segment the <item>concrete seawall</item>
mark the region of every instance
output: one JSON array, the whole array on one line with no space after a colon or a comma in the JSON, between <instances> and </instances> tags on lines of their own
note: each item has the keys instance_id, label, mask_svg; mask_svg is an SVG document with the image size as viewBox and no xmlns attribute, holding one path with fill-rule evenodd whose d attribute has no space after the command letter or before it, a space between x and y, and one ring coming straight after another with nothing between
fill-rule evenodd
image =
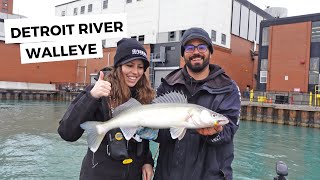
<instances>
[{"instance_id":1,"label":"concrete seawall","mask_svg":"<svg viewBox=\"0 0 320 180\"><path fill-rule=\"evenodd\" d=\"M301 105L277 104L267 103L261 103L246 101L242 101L241 118L243 120L254 121L272 123L289 125L316 128L320 128L320 107Z\"/></svg>"},{"instance_id":2,"label":"concrete seawall","mask_svg":"<svg viewBox=\"0 0 320 180\"><path fill-rule=\"evenodd\" d=\"M80 92L75 92L55 91L42 91L30 90L26 91L22 90L0 90L0 100L37 100L56 101L70 101L74 100L79 93Z\"/></svg>"},{"instance_id":3,"label":"concrete seawall","mask_svg":"<svg viewBox=\"0 0 320 180\"><path fill-rule=\"evenodd\" d=\"M276 104L270 103L263 103L246 101L242 101L241 106L241 119L244 120L263 122L281 124L297 126L309 127L314 128L320 128L320 107L309 106L305 105ZM7 90L0 90L0 100L34 100L57 101L73 101L80 92L51 91L39 91Z\"/></svg>"}]
</instances>

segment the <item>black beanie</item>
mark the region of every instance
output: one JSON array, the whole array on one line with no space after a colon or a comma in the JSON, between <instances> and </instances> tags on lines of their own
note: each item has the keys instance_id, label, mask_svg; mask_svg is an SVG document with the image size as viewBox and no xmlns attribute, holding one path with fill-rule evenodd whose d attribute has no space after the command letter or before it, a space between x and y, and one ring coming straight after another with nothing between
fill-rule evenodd
<instances>
[{"instance_id":1,"label":"black beanie","mask_svg":"<svg viewBox=\"0 0 320 180\"><path fill-rule=\"evenodd\" d=\"M195 27L193 28L191 28L185 31L181 39L181 55L183 58L184 54L184 47L188 41L189 41L193 39L200 39L204 41L208 46L209 50L211 54L213 53L213 49L212 42L208 34L204 29Z\"/></svg>"},{"instance_id":2,"label":"black beanie","mask_svg":"<svg viewBox=\"0 0 320 180\"><path fill-rule=\"evenodd\" d=\"M116 53L114 57L114 67L117 67L133 60L139 59L142 60L142 61L144 65L144 72L149 66L149 62L147 58L147 54L145 49L142 44L137 41L137 40L129 38L124 38L117 42L117 46Z\"/></svg>"}]
</instances>

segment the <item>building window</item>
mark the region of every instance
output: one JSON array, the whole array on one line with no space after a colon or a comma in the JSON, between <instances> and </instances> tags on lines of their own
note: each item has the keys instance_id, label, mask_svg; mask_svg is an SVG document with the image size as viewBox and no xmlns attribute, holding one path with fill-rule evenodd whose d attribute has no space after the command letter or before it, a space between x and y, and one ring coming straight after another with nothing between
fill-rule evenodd
<instances>
[{"instance_id":1,"label":"building window","mask_svg":"<svg viewBox=\"0 0 320 180\"><path fill-rule=\"evenodd\" d=\"M73 15L77 15L78 13L78 8L74 8L74 10Z\"/></svg>"},{"instance_id":2,"label":"building window","mask_svg":"<svg viewBox=\"0 0 320 180\"><path fill-rule=\"evenodd\" d=\"M261 59L260 70L263 71L267 71L268 67L268 59Z\"/></svg>"},{"instance_id":3,"label":"building window","mask_svg":"<svg viewBox=\"0 0 320 180\"><path fill-rule=\"evenodd\" d=\"M260 83L267 83L267 71L260 71Z\"/></svg>"},{"instance_id":4,"label":"building window","mask_svg":"<svg viewBox=\"0 0 320 180\"><path fill-rule=\"evenodd\" d=\"M81 6L80 14L84 14L85 10L85 6Z\"/></svg>"},{"instance_id":5,"label":"building window","mask_svg":"<svg viewBox=\"0 0 320 180\"><path fill-rule=\"evenodd\" d=\"M144 35L140 35L139 37L138 35L138 41L143 44L144 44L145 35L144 37Z\"/></svg>"},{"instance_id":6,"label":"building window","mask_svg":"<svg viewBox=\"0 0 320 180\"><path fill-rule=\"evenodd\" d=\"M233 1L233 5L232 20L232 33L235 35L239 36L240 32L240 22L241 4L239 2L235 1Z\"/></svg>"},{"instance_id":7,"label":"building window","mask_svg":"<svg viewBox=\"0 0 320 180\"><path fill-rule=\"evenodd\" d=\"M88 6L88 12L92 12L92 6L94 5L90 4Z\"/></svg>"},{"instance_id":8,"label":"building window","mask_svg":"<svg viewBox=\"0 0 320 180\"><path fill-rule=\"evenodd\" d=\"M267 83L267 75L268 63L268 59L261 59L260 70L260 83Z\"/></svg>"},{"instance_id":9,"label":"building window","mask_svg":"<svg viewBox=\"0 0 320 180\"><path fill-rule=\"evenodd\" d=\"M61 16L65 16L65 11L62 11L61 14Z\"/></svg>"},{"instance_id":10,"label":"building window","mask_svg":"<svg viewBox=\"0 0 320 180\"><path fill-rule=\"evenodd\" d=\"M185 30L181 30L180 33L179 41L180 40L181 40L183 35L185 32Z\"/></svg>"},{"instance_id":11,"label":"building window","mask_svg":"<svg viewBox=\"0 0 320 180\"><path fill-rule=\"evenodd\" d=\"M312 31L311 38L311 42L320 42L320 21L316 21L318 22L312 22Z\"/></svg>"},{"instance_id":12,"label":"building window","mask_svg":"<svg viewBox=\"0 0 320 180\"><path fill-rule=\"evenodd\" d=\"M216 31L215 30L211 30L211 40L214 42L216 42Z\"/></svg>"},{"instance_id":13,"label":"building window","mask_svg":"<svg viewBox=\"0 0 320 180\"><path fill-rule=\"evenodd\" d=\"M171 31L170 33L169 31L168 37L168 41L175 41L175 31Z\"/></svg>"},{"instance_id":14,"label":"building window","mask_svg":"<svg viewBox=\"0 0 320 180\"><path fill-rule=\"evenodd\" d=\"M126 0L127 5L128 3L132 3L132 0Z\"/></svg>"},{"instance_id":15,"label":"building window","mask_svg":"<svg viewBox=\"0 0 320 180\"><path fill-rule=\"evenodd\" d=\"M257 24L256 25L257 18L256 20L257 15L254 11L250 10L249 21L248 37L249 42L250 41L252 41L256 40L256 30Z\"/></svg>"},{"instance_id":16,"label":"building window","mask_svg":"<svg viewBox=\"0 0 320 180\"><path fill-rule=\"evenodd\" d=\"M104 0L103 3L103 9L107 9L108 7L108 0Z\"/></svg>"},{"instance_id":17,"label":"building window","mask_svg":"<svg viewBox=\"0 0 320 180\"><path fill-rule=\"evenodd\" d=\"M268 46L269 44L269 27L264 27L262 31L262 46Z\"/></svg>"},{"instance_id":18,"label":"building window","mask_svg":"<svg viewBox=\"0 0 320 180\"><path fill-rule=\"evenodd\" d=\"M319 84L319 80L320 76L319 77L319 72L314 72L310 71L309 74L309 84L311 85L315 85Z\"/></svg>"},{"instance_id":19,"label":"building window","mask_svg":"<svg viewBox=\"0 0 320 180\"><path fill-rule=\"evenodd\" d=\"M222 33L221 40L221 44L226 45L226 35Z\"/></svg>"},{"instance_id":20,"label":"building window","mask_svg":"<svg viewBox=\"0 0 320 180\"><path fill-rule=\"evenodd\" d=\"M319 74L319 60L320 58L318 57L312 57L314 58L310 58L310 71L318 72Z\"/></svg>"},{"instance_id":21,"label":"building window","mask_svg":"<svg viewBox=\"0 0 320 180\"><path fill-rule=\"evenodd\" d=\"M137 39L137 36L131 36L132 39Z\"/></svg>"},{"instance_id":22,"label":"building window","mask_svg":"<svg viewBox=\"0 0 320 180\"><path fill-rule=\"evenodd\" d=\"M257 14L257 20L256 35L256 41L259 42L260 38L260 24L263 19L263 17L261 17L261 16Z\"/></svg>"},{"instance_id":23,"label":"building window","mask_svg":"<svg viewBox=\"0 0 320 180\"><path fill-rule=\"evenodd\" d=\"M7 7L8 5L8 3L3 2L3 6Z\"/></svg>"},{"instance_id":24,"label":"building window","mask_svg":"<svg viewBox=\"0 0 320 180\"><path fill-rule=\"evenodd\" d=\"M249 9L243 5L241 6L240 23L240 37L245 38L243 39L247 39L248 37L248 32L249 16Z\"/></svg>"}]
</instances>

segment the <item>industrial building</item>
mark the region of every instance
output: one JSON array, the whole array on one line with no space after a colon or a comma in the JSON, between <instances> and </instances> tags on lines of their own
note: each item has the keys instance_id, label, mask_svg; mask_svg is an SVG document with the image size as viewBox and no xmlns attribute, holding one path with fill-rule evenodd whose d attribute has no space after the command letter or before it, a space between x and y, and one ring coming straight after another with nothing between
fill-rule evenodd
<instances>
[{"instance_id":1,"label":"industrial building","mask_svg":"<svg viewBox=\"0 0 320 180\"><path fill-rule=\"evenodd\" d=\"M11 14L13 13L13 0L0 0L0 13L4 13Z\"/></svg>"},{"instance_id":2,"label":"industrial building","mask_svg":"<svg viewBox=\"0 0 320 180\"><path fill-rule=\"evenodd\" d=\"M262 22L260 32L261 36L259 46L259 58L257 78L257 90L264 91L275 91L296 92L300 92L304 93L309 92L315 92L315 87L319 86L320 78L319 74L320 66L320 14L309 14L311 15L306 15L267 20Z\"/></svg>"},{"instance_id":3,"label":"industrial building","mask_svg":"<svg viewBox=\"0 0 320 180\"><path fill-rule=\"evenodd\" d=\"M58 5L55 11L57 16L74 16L107 13L126 13L128 18L128 37L135 38L146 46L149 52L151 64L150 71L150 78L155 88L159 85L160 79L173 70L183 66L183 61L180 55L180 46L179 41L184 31L191 27L200 27L206 30L210 36L214 45L215 51L210 61L223 67L226 71L238 84L241 90L248 86L255 87L254 73L257 67L256 53L256 42L259 42L260 22L266 19L272 19L273 17L249 2L245 0L228 0L224 1L216 0L177 0L173 1L169 0L128 0L124 1L110 0L75 0L70 2ZM89 82L104 65L109 66L113 64L113 49L119 39L107 39L102 41L105 47L103 60L80 60L77 71L81 74L86 74L84 82ZM87 75L91 74L91 78Z\"/></svg>"},{"instance_id":4,"label":"industrial building","mask_svg":"<svg viewBox=\"0 0 320 180\"><path fill-rule=\"evenodd\" d=\"M94 14L127 13L128 37L135 38L143 44L147 51L151 62L151 66L148 73L155 89L159 84L160 79L173 70L183 66L184 62L180 54L180 39L185 30L191 27L201 27L207 31L213 42L215 51L210 61L223 67L229 76L235 80L242 91L247 87L261 92L314 92L315 88L319 83L320 55L318 50L320 46L320 14L315 14L292 17L285 17L287 12L285 8L267 8L267 13L246 0L228 0L224 1L214 0L128 0L124 1L112 0L75 0L55 6L55 16L78 16ZM0 73L0 81L41 83L61 85L81 86L93 83L95 77L99 70L107 66L112 66L116 48L116 43L119 39L103 39L103 59L87 59L45 63L21 64L18 44L4 44L4 19L11 18L25 18L21 16L7 13L0 13ZM9 11L11 2L3 0L1 4L8 3Z\"/></svg>"}]
</instances>

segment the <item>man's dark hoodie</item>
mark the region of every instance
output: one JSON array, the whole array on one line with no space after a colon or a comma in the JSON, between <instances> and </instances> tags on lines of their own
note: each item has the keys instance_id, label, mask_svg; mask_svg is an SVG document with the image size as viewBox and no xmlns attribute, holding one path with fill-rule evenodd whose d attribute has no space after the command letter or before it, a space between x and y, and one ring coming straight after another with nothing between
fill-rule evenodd
<instances>
[{"instance_id":1,"label":"man's dark hoodie","mask_svg":"<svg viewBox=\"0 0 320 180\"><path fill-rule=\"evenodd\" d=\"M202 80L194 80L187 72L186 67L173 71L164 79L162 79L162 83L157 90L157 96L167 92L176 91L182 92L188 97L188 102L200 105L224 115L229 118L230 122L224 126L223 131L217 134L210 136L205 136L198 134L196 130L187 130L186 134L182 140L173 140L168 129L160 130L158 138L156 141L160 143L160 148L154 180L209 180L232 179L232 169L231 164L234 157L234 151L233 138L238 128L240 112L240 95L239 90L235 82L226 75L223 69L216 65L209 65L210 71L209 76Z\"/></svg>"}]
</instances>

